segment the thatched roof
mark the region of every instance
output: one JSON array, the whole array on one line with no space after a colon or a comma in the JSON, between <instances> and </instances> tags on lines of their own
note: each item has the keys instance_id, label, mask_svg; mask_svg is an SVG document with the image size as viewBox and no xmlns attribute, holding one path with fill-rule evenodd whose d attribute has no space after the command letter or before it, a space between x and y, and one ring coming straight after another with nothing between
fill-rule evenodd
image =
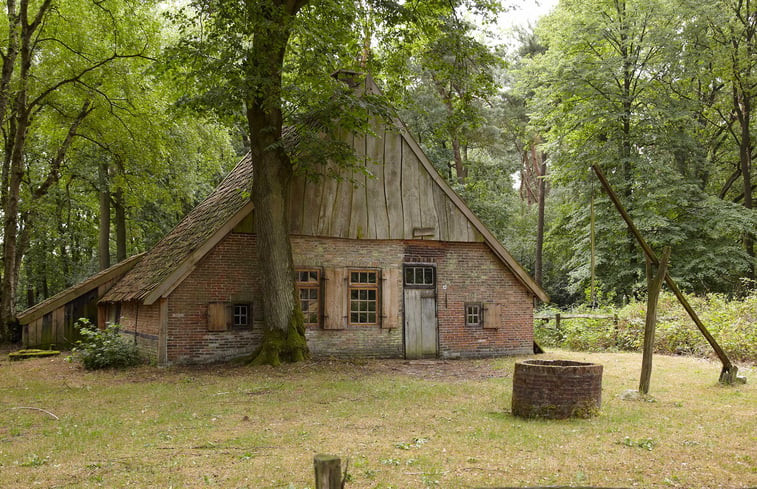
<instances>
[{"instance_id":1,"label":"thatched roof","mask_svg":"<svg viewBox=\"0 0 757 489\"><path fill-rule=\"evenodd\" d=\"M144 254L138 254L127 259L104 270L71 287L60 292L37 304L21 312L17 317L21 324L28 324L37 319L88 292L119 277L135 266L144 256Z\"/></svg>"},{"instance_id":2,"label":"thatched roof","mask_svg":"<svg viewBox=\"0 0 757 489\"><path fill-rule=\"evenodd\" d=\"M126 275L101 299L105 302L113 302L135 300L144 300L175 273L216 235L229 224L230 220L246 207L251 206L249 194L253 169L249 153L237 165L212 193L196 207L170 232L149 251L141 262Z\"/></svg>"}]
</instances>

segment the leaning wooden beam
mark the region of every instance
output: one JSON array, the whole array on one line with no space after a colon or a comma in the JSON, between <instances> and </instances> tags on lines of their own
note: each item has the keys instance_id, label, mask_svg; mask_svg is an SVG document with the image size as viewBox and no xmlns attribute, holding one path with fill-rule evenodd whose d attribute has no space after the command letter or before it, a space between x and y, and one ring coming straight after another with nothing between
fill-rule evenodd
<instances>
[{"instance_id":1,"label":"leaning wooden beam","mask_svg":"<svg viewBox=\"0 0 757 489\"><path fill-rule=\"evenodd\" d=\"M671 247L666 247L664 251L656 274L653 273L653 268L650 257L646 258L647 268L647 307L645 323L642 364L639 388L639 392L644 395L648 394L651 378L654 340L657 317L657 305L664 278L666 274L671 251Z\"/></svg>"},{"instance_id":2,"label":"leaning wooden beam","mask_svg":"<svg viewBox=\"0 0 757 489\"><path fill-rule=\"evenodd\" d=\"M717 342L704 325L668 272L665 276L665 282L677 298L703 335L707 340L720 360L723 366L721 372L719 382L726 384L731 384L737 381L737 376L738 368L733 364ZM644 251L646 255L655 266L659 266L660 262L651 248L646 242L610 185L604 174L595 163L592 168L602 184L604 189L625 221L628 227Z\"/></svg>"}]
</instances>

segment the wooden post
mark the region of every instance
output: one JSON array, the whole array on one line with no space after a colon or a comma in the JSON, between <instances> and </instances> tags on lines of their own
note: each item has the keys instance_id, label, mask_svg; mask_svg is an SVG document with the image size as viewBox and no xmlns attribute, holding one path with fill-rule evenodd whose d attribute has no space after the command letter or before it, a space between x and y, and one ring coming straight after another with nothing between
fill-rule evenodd
<instances>
[{"instance_id":1,"label":"wooden post","mask_svg":"<svg viewBox=\"0 0 757 489\"><path fill-rule=\"evenodd\" d=\"M639 390L640 394L648 394L650 385L652 366L652 362L657 314L657 307L659 296L664 278L667 271L668 262L671 251L670 247L666 247L664 251L658 268L655 275L650 257L646 257L646 268L648 291L647 306L643 350L643 354Z\"/></svg>"},{"instance_id":2,"label":"wooden post","mask_svg":"<svg viewBox=\"0 0 757 489\"><path fill-rule=\"evenodd\" d=\"M314 457L314 462L316 489L342 489L342 485L341 462L339 457L325 454L319 454Z\"/></svg>"},{"instance_id":3,"label":"wooden post","mask_svg":"<svg viewBox=\"0 0 757 489\"><path fill-rule=\"evenodd\" d=\"M706 328L675 282L667 272L665 275L665 282L684 308L713 349L723 365L720 376L719 381L725 384L731 384L739 381L737 373L738 369L736 365L732 364L729 358ZM612 189L604 174L597 165L592 165L592 168L602 184L604 189L608 195L646 255L654 265L659 265L659 260L642 236L640 232L633 222L630 216L621 203L618 197Z\"/></svg>"},{"instance_id":4,"label":"wooden post","mask_svg":"<svg viewBox=\"0 0 757 489\"><path fill-rule=\"evenodd\" d=\"M555 326L556 330L560 331L561 315L560 313L556 313L555 316Z\"/></svg>"}]
</instances>

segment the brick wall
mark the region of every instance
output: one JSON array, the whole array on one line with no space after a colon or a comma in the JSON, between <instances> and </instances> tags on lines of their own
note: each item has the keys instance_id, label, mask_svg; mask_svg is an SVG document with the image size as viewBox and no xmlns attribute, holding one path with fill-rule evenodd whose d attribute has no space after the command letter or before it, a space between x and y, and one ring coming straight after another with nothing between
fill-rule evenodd
<instances>
[{"instance_id":1,"label":"brick wall","mask_svg":"<svg viewBox=\"0 0 757 489\"><path fill-rule=\"evenodd\" d=\"M260 286L255 264L256 258L255 235L232 233L225 238L201 260L196 268L168 297L168 334L167 357L169 363L201 363L225 360L251 353L261 341L262 322L260 296L257 292ZM252 328L222 331L208 331L208 306L210 302L247 303L251 305L251 314L255 324Z\"/></svg>"},{"instance_id":2,"label":"brick wall","mask_svg":"<svg viewBox=\"0 0 757 489\"><path fill-rule=\"evenodd\" d=\"M136 342L141 352L152 362L156 362L158 355L158 341L160 330L160 313L158 303L149 306L133 301L121 303L120 312L120 319L117 320L121 327L121 332L122 336L131 341ZM117 307L113 304L108 304L109 308Z\"/></svg>"},{"instance_id":3,"label":"brick wall","mask_svg":"<svg viewBox=\"0 0 757 489\"><path fill-rule=\"evenodd\" d=\"M437 308L440 357L473 357L529 353L532 347L532 297L526 290L483 243L443 243L431 241L386 241L304 237L299 236L292 239L295 267L345 267L385 269L401 269L402 263L418 262L435 264L437 271ZM171 294L168 303L168 363L194 363L224 360L252 352L261 340L262 318L259 290L261 286L255 264L255 235L231 233L200 262L195 269ZM382 328L378 326L348 326L343 329L331 330L309 327L306 333L309 347L314 356L402 357L404 350L402 328ZM250 303L254 320L252 329L208 332L207 310L209 302ZM463 310L465 302L502 303L505 311L499 328L465 327ZM402 308L401 284L397 282L399 307Z\"/></svg>"},{"instance_id":4,"label":"brick wall","mask_svg":"<svg viewBox=\"0 0 757 489\"><path fill-rule=\"evenodd\" d=\"M531 294L483 243L441 243L442 256L427 258L437 264L437 305L440 357L479 357L509 354L525 354L533 352L533 300ZM464 303L481 303L485 309L484 314L493 314L492 304L503 304L503 314L496 329L465 325L464 314ZM405 261L416 260L424 261L423 250L418 250L416 245L408 246L409 255ZM429 247L427 253L434 254L434 247Z\"/></svg>"},{"instance_id":5,"label":"brick wall","mask_svg":"<svg viewBox=\"0 0 757 489\"><path fill-rule=\"evenodd\" d=\"M596 364L559 360L529 360L516 363L513 376L512 413L517 416L528 417L564 418L571 417L590 417L596 415L601 406L601 397L603 366Z\"/></svg>"}]
</instances>

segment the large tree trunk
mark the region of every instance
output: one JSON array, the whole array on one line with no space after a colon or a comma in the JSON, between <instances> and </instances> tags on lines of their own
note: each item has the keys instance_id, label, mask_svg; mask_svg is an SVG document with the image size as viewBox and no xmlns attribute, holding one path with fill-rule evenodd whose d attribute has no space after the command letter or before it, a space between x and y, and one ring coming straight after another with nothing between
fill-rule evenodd
<instances>
[{"instance_id":1,"label":"large tree trunk","mask_svg":"<svg viewBox=\"0 0 757 489\"><path fill-rule=\"evenodd\" d=\"M264 321L264 333L263 344L253 363L277 364L281 361L299 361L308 357L302 313L296 295L288 218L288 193L293 171L289 158L281 143L283 120L281 105L282 71L284 57L294 17L306 1L283 1L273 1L274 8L264 11L270 21L255 36L251 59L247 68L251 79L265 80L266 89L253 92L247 102L247 117L250 134L253 171L252 199L254 206L254 221L256 232L258 265L261 277Z\"/></svg>"},{"instance_id":2,"label":"large tree trunk","mask_svg":"<svg viewBox=\"0 0 757 489\"><path fill-rule=\"evenodd\" d=\"M741 129L739 143L739 169L742 177L743 185L743 205L746 209L753 210L752 180L751 182L751 163L753 148L751 136L751 110L752 98L738 83L734 83L733 92L734 107ZM745 249L750 258L749 278L755 279L755 265L754 234L747 231L744 235L743 240Z\"/></svg>"},{"instance_id":3,"label":"large tree trunk","mask_svg":"<svg viewBox=\"0 0 757 489\"><path fill-rule=\"evenodd\" d=\"M534 278L539 287L543 285L543 246L544 238L545 216L546 180L546 164L544 154L533 149L534 158L539 158L538 203L537 228L535 251Z\"/></svg>"},{"instance_id":4,"label":"large tree trunk","mask_svg":"<svg viewBox=\"0 0 757 489\"><path fill-rule=\"evenodd\" d=\"M123 191L121 188L117 188L114 194L115 223L116 229L116 261L119 263L127 258L126 233L126 212Z\"/></svg>"},{"instance_id":5,"label":"large tree trunk","mask_svg":"<svg viewBox=\"0 0 757 489\"><path fill-rule=\"evenodd\" d=\"M23 160L23 154L29 121L29 116L26 106L25 90L20 90L15 103L16 118L15 123L15 134L11 135L13 139L11 150L11 155L8 186L3 211L3 275L1 284L2 290L2 296L0 300L0 342L8 340L9 324L15 319L16 287L18 282L16 261L17 253L18 224L20 193L20 189L24 173Z\"/></svg>"},{"instance_id":6,"label":"large tree trunk","mask_svg":"<svg viewBox=\"0 0 757 489\"><path fill-rule=\"evenodd\" d=\"M108 167L107 163L100 163L98 167L99 199L99 227L98 246L99 270L104 270L110 267L110 196L108 178Z\"/></svg>"}]
</instances>

